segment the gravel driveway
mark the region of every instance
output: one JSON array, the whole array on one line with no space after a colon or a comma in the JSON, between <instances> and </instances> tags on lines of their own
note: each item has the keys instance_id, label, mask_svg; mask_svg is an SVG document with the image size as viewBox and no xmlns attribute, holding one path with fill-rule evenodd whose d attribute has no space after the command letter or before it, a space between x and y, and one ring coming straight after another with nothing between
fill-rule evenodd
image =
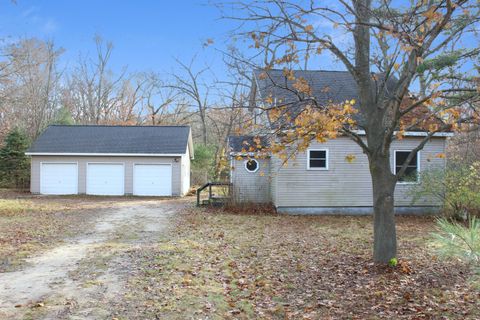
<instances>
[{"instance_id":1,"label":"gravel driveway","mask_svg":"<svg viewBox=\"0 0 480 320\"><path fill-rule=\"evenodd\" d=\"M153 202L141 201L119 203L118 207L105 210L97 219L92 230L73 239L65 239L63 244L30 259L24 269L14 272L0 273L0 319L21 319L25 318L42 319L88 319L111 318L111 310L109 310L109 302L124 294L123 290L127 276L133 272L127 253L141 246L147 246L163 236L172 216L188 204L185 200L161 200Z\"/></svg>"}]
</instances>

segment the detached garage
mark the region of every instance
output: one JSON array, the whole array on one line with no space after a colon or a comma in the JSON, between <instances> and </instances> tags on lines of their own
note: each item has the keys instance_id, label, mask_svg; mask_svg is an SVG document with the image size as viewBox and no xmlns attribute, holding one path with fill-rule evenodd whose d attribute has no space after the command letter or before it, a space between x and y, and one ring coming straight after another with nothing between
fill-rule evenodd
<instances>
[{"instance_id":1,"label":"detached garage","mask_svg":"<svg viewBox=\"0 0 480 320\"><path fill-rule=\"evenodd\" d=\"M180 196L186 194L190 187L190 161L193 157L192 137L190 127L184 126L59 126L49 126L35 142L26 154L31 156L31 193L56 195L77 194L104 195L172 196Z\"/></svg>"}]
</instances>

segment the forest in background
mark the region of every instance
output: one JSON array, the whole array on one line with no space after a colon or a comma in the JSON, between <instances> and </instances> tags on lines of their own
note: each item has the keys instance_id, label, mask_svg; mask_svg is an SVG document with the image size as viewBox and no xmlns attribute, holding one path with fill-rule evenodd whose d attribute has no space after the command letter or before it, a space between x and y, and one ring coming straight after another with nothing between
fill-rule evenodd
<instances>
[{"instance_id":1,"label":"forest in background","mask_svg":"<svg viewBox=\"0 0 480 320\"><path fill-rule=\"evenodd\" d=\"M192 164L192 185L199 185L211 180L228 180L228 160L226 156L227 140L229 135L251 133L254 116L260 111L249 108L249 96L253 68L261 66L261 62L256 63L244 57L238 48L230 47L223 55L224 73L218 76L202 61L195 56L188 61L176 60L175 73L147 70L130 70L126 67L116 72L111 67L111 58L115 53L114 44L97 35L92 38L96 49L93 53L81 55L66 68L59 63L66 49L56 46L54 42L33 38L26 38L0 46L0 147L6 150L0 153L0 170L12 171L6 159L13 163L22 163L21 168L24 172L13 174L19 182L6 179L0 182L0 187L28 187L28 167L18 150L11 150L6 145L9 140L12 145L26 149L47 126L52 124L73 125L188 125L192 127L195 149L195 159ZM480 158L480 136L477 127L468 126L466 132L458 134L450 143L448 157L465 159L468 164Z\"/></svg>"},{"instance_id":2,"label":"forest in background","mask_svg":"<svg viewBox=\"0 0 480 320\"><path fill-rule=\"evenodd\" d=\"M212 179L220 179L225 170L225 152L228 135L241 132L251 117L251 112L247 109L251 68L226 54L223 60L227 72L217 77L209 67L195 57L187 62L176 60L175 74L148 70L129 70L126 66L116 73L111 67L111 58L115 53L114 44L97 35L93 39L96 49L94 53L82 55L67 67L62 67L60 61L65 49L56 46L54 42L31 38L21 40L1 46L0 77L0 144L5 147L7 134L14 132L13 138L22 140L20 145L27 145L37 138L47 126L54 124L74 125L191 125L193 133L196 157L192 167L192 183L199 184Z\"/></svg>"}]
</instances>

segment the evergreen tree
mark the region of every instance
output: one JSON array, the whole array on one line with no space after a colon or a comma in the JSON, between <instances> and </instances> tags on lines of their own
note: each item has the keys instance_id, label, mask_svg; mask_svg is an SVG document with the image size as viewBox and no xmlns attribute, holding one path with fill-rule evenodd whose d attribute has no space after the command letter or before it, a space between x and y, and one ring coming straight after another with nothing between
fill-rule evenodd
<instances>
[{"instance_id":1,"label":"evergreen tree","mask_svg":"<svg viewBox=\"0 0 480 320\"><path fill-rule=\"evenodd\" d=\"M55 118L52 124L59 125L73 125L74 123L74 121L71 113L67 108L63 107L59 108L61 109L58 109L55 115Z\"/></svg>"},{"instance_id":2,"label":"evergreen tree","mask_svg":"<svg viewBox=\"0 0 480 320\"><path fill-rule=\"evenodd\" d=\"M13 129L5 138L4 145L0 150L0 185L19 188L28 186L29 178L29 160L25 154L25 152L29 146L29 141L26 134L17 129Z\"/></svg>"}]
</instances>

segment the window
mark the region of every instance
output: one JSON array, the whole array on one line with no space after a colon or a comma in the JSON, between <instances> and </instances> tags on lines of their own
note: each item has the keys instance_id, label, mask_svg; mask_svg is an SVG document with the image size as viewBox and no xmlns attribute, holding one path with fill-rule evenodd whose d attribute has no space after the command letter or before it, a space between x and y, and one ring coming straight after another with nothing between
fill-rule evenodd
<instances>
[{"instance_id":1,"label":"window","mask_svg":"<svg viewBox=\"0 0 480 320\"><path fill-rule=\"evenodd\" d=\"M408 165L405 171L403 176L399 180L400 182L409 183L416 182L418 181L419 161L419 153L417 153L412 159ZM395 157L394 161L395 165L395 174L398 174L410 153L410 151L395 151Z\"/></svg>"},{"instance_id":2,"label":"window","mask_svg":"<svg viewBox=\"0 0 480 320\"><path fill-rule=\"evenodd\" d=\"M256 172L258 170L259 166L258 160L250 159L245 161L245 169L249 172Z\"/></svg>"},{"instance_id":3,"label":"window","mask_svg":"<svg viewBox=\"0 0 480 320\"><path fill-rule=\"evenodd\" d=\"M320 149L314 150L315 149L310 149L307 151L308 159L307 169L312 170L328 170L328 150L324 149Z\"/></svg>"}]
</instances>

